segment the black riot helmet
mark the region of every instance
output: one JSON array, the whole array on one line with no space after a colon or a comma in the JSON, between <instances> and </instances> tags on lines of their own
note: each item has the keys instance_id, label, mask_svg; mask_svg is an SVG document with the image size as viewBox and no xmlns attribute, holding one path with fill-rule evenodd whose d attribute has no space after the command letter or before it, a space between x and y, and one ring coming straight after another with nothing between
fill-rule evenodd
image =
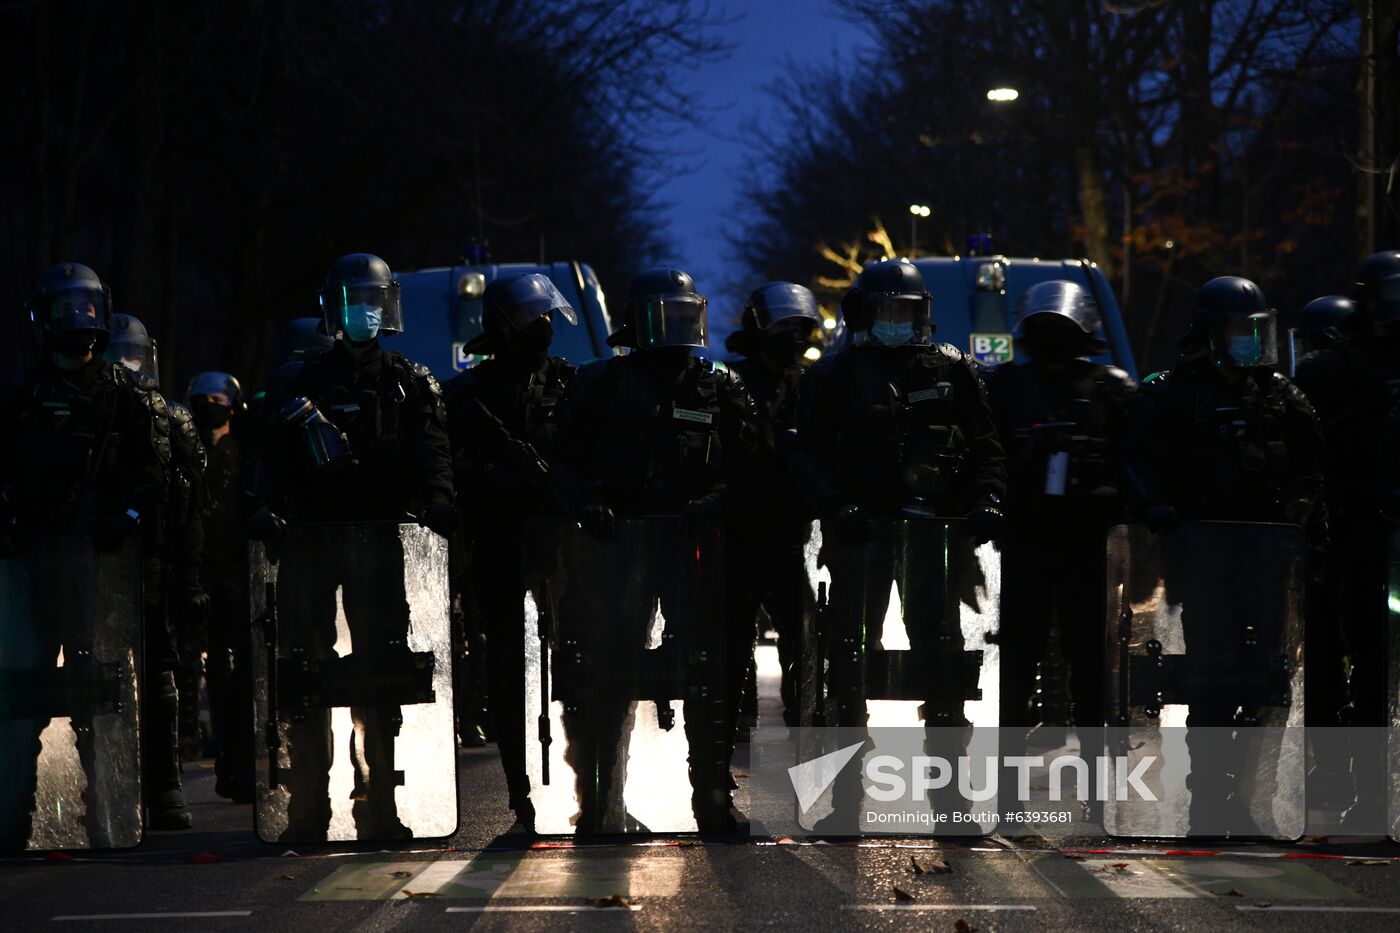
<instances>
[{"instance_id":1,"label":"black riot helmet","mask_svg":"<svg viewBox=\"0 0 1400 933\"><path fill-rule=\"evenodd\" d=\"M463 351L468 354L490 354L511 346L522 336L538 334L538 338L530 340L530 344L543 343L533 348L542 351L548 347L549 340L541 338L552 334L552 323L556 315L573 324L579 323L576 312L548 276L537 272L495 279L487 285L482 295L482 333L464 346Z\"/></svg>"},{"instance_id":2,"label":"black riot helmet","mask_svg":"<svg viewBox=\"0 0 1400 933\"><path fill-rule=\"evenodd\" d=\"M111 321L111 293L93 269L85 265L69 262L50 267L39 279L28 309L41 345L67 344L62 349L80 350L76 355L81 356L106 340Z\"/></svg>"},{"instance_id":3,"label":"black riot helmet","mask_svg":"<svg viewBox=\"0 0 1400 933\"><path fill-rule=\"evenodd\" d=\"M1400 251L1387 251L1374 254L1363 261L1357 272L1352 297L1374 334L1386 336L1400 336Z\"/></svg>"},{"instance_id":4,"label":"black riot helmet","mask_svg":"<svg viewBox=\"0 0 1400 933\"><path fill-rule=\"evenodd\" d=\"M1100 319L1095 305L1087 291L1076 283L1066 280L1051 280L1034 284L1022 296L1018 304L1013 331L1019 340L1024 342L1032 355L1074 357L1101 351L1107 346L1099 335Z\"/></svg>"},{"instance_id":5,"label":"black riot helmet","mask_svg":"<svg viewBox=\"0 0 1400 933\"><path fill-rule=\"evenodd\" d=\"M1350 299L1343 296L1333 295L1317 298L1307 303L1299 313L1297 329L1301 332L1309 334L1331 331L1340 331L1346 323L1357 311L1356 304Z\"/></svg>"},{"instance_id":6,"label":"black riot helmet","mask_svg":"<svg viewBox=\"0 0 1400 933\"><path fill-rule=\"evenodd\" d=\"M143 323L135 317L124 314L116 314L112 316L111 334L104 352L104 358L111 363L123 365L131 371L144 374L153 379L157 379L157 348Z\"/></svg>"},{"instance_id":7,"label":"black riot helmet","mask_svg":"<svg viewBox=\"0 0 1400 933\"><path fill-rule=\"evenodd\" d=\"M353 253L341 257L328 270L320 298L326 332L331 335L343 335L353 342L366 342L381 336L390 336L403 332L400 285L383 259L368 253Z\"/></svg>"},{"instance_id":8,"label":"black riot helmet","mask_svg":"<svg viewBox=\"0 0 1400 933\"><path fill-rule=\"evenodd\" d=\"M665 267L659 267L640 274L632 280L625 306L628 332L623 339L638 351L670 346L707 349L707 298L697 293L692 277L681 270ZM614 346L623 341L609 341Z\"/></svg>"},{"instance_id":9,"label":"black riot helmet","mask_svg":"<svg viewBox=\"0 0 1400 933\"><path fill-rule=\"evenodd\" d=\"M221 396L227 400L228 407L235 411L241 411L246 409L240 384L236 377L224 371L205 371L196 375L190 382L185 395L185 404L192 409L198 400Z\"/></svg>"},{"instance_id":10,"label":"black riot helmet","mask_svg":"<svg viewBox=\"0 0 1400 933\"><path fill-rule=\"evenodd\" d=\"M1212 279L1203 285L1197 294L1193 327L1208 339L1213 361L1222 368L1274 367L1278 362L1277 318L1257 284L1243 277L1225 276Z\"/></svg>"},{"instance_id":11,"label":"black riot helmet","mask_svg":"<svg viewBox=\"0 0 1400 933\"><path fill-rule=\"evenodd\" d=\"M325 331L325 324L322 318L312 317L302 317L291 320L281 331L276 342L275 357L278 365L329 350L333 347L334 341Z\"/></svg>"},{"instance_id":12,"label":"black riot helmet","mask_svg":"<svg viewBox=\"0 0 1400 933\"><path fill-rule=\"evenodd\" d=\"M822 317L813 293L804 286L788 282L769 282L752 293L740 315L740 328L726 337L726 347L732 352L752 356L764 345L783 356L801 357L813 362L820 357L824 344Z\"/></svg>"},{"instance_id":13,"label":"black riot helmet","mask_svg":"<svg viewBox=\"0 0 1400 933\"><path fill-rule=\"evenodd\" d=\"M842 299L842 307L848 326L853 333L863 333L865 342L886 346L894 346L908 343L927 344L934 330L931 318L931 295L926 289L922 275L912 262L904 258L885 260L871 264L862 271L851 288Z\"/></svg>"}]
</instances>

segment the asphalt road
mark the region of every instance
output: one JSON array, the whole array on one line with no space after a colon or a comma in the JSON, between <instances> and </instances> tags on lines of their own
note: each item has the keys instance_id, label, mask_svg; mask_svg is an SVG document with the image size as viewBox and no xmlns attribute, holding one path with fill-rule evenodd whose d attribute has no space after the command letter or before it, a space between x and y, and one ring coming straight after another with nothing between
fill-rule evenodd
<instances>
[{"instance_id":1,"label":"asphalt road","mask_svg":"<svg viewBox=\"0 0 1400 933\"><path fill-rule=\"evenodd\" d=\"M501 835L511 823L494 748L461 752L462 829L447 845L409 844L390 851L347 846L307 848L295 854L259 843L251 836L251 809L216 799L208 766L186 766L197 830L181 834L150 833L142 848L123 854L57 859L38 857L0 862L0 929L254 929L268 933L304 933L306 929L431 930L464 928L733 929L799 928L810 933L848 928L1114 930L1400 930L1400 860L1400 847L1381 840L1230 847L1213 855L1162 855L1163 845L1094 839L990 840L953 845L917 839L883 839L847 844L777 844L764 840L704 841L682 838L577 845L547 839L527 848Z\"/></svg>"}]
</instances>

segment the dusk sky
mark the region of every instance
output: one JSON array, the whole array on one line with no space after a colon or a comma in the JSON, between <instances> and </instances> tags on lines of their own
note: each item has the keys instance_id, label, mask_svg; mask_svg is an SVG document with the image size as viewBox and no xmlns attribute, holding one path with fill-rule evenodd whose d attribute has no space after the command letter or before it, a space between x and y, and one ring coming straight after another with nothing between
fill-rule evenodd
<instances>
[{"instance_id":1,"label":"dusk sky","mask_svg":"<svg viewBox=\"0 0 1400 933\"><path fill-rule=\"evenodd\" d=\"M726 3L723 11L737 21L719 31L720 36L735 45L728 58L681 74L681 86L697 95L704 109L703 125L685 132L675 143L679 162L695 167L695 171L677 177L661 190L661 199L670 203L669 234L677 252L669 260L693 275L701 291L711 296L711 317L715 326L729 319L748 292L762 282L742 283L733 295L723 289L735 274L726 270L727 248L723 231L739 221L733 216L744 162L751 150L743 135L746 126L762 118L771 104L763 89L780 75L790 61L813 63L851 56L869 41L862 30L838 17L829 0L764 0L748 3Z\"/></svg>"}]
</instances>

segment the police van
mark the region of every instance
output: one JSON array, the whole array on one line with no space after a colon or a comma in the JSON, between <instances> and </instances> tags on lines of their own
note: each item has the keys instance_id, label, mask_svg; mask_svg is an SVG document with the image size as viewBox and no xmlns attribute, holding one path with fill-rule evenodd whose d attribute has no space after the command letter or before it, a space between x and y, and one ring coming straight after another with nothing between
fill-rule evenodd
<instances>
[{"instance_id":1,"label":"police van","mask_svg":"<svg viewBox=\"0 0 1400 933\"><path fill-rule=\"evenodd\" d=\"M936 341L951 344L970 354L980 364L988 367L1015 361L1016 349L1012 335L1016 307L1023 294L1034 284L1062 278L1082 286L1096 305L1107 350L1093 359L1097 362L1109 363L1126 371L1135 381L1138 377L1122 315L1107 279L1096 265L1084 260L1051 260L1011 258L995 254L914 259L932 296L932 313Z\"/></svg>"},{"instance_id":2,"label":"police van","mask_svg":"<svg viewBox=\"0 0 1400 933\"><path fill-rule=\"evenodd\" d=\"M481 332L482 296L488 283L497 278L539 273L548 276L576 311L580 322L575 326L561 320L555 321L551 353L579 364L615 352L605 344L612 327L603 292L594 272L587 264L572 261L543 264L522 263L459 265L398 273L405 326L403 334L394 338L392 349L428 367L441 382L449 379L483 359L466 354L462 348Z\"/></svg>"}]
</instances>

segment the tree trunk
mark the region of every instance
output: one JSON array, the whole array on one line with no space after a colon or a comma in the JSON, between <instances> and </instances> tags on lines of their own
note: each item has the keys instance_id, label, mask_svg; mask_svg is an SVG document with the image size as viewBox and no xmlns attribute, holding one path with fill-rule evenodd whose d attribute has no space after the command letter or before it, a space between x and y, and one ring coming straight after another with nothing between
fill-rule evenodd
<instances>
[{"instance_id":1,"label":"tree trunk","mask_svg":"<svg viewBox=\"0 0 1400 933\"><path fill-rule=\"evenodd\" d=\"M1078 196L1085 229L1084 244L1088 258L1097 265L1106 277L1113 278L1112 257L1109 246L1110 230L1107 201L1104 179L1099 167L1096 150L1092 144L1081 144L1075 148L1075 157L1078 180Z\"/></svg>"}]
</instances>

